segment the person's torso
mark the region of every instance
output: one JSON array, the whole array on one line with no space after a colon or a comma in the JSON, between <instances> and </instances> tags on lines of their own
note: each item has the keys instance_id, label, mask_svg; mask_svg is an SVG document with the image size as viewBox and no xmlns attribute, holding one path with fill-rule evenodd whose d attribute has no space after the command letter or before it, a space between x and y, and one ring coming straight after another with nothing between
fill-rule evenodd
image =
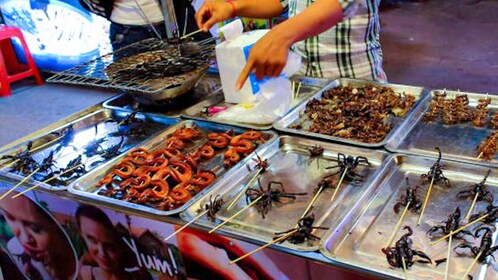
<instances>
[{"instance_id":1,"label":"person's torso","mask_svg":"<svg viewBox=\"0 0 498 280\"><path fill-rule=\"evenodd\" d=\"M115 0L113 6L112 14L111 15L110 20L117 23L127 25L145 25L149 24L149 21L154 24L163 21L163 15L160 4L158 0Z\"/></svg>"},{"instance_id":2,"label":"person's torso","mask_svg":"<svg viewBox=\"0 0 498 280\"><path fill-rule=\"evenodd\" d=\"M350 7L346 9L346 13L352 13L353 15L326 31L314 37L298 42L294 46L294 50L302 55L304 65L300 74L312 76L331 78L347 77L385 81L386 77L382 69L382 53L379 40L380 26L379 22L378 7L380 0L359 0L357 1L340 1L343 7L350 3ZM289 0L289 17L294 16L304 10L314 2L313 0Z\"/></svg>"}]
</instances>

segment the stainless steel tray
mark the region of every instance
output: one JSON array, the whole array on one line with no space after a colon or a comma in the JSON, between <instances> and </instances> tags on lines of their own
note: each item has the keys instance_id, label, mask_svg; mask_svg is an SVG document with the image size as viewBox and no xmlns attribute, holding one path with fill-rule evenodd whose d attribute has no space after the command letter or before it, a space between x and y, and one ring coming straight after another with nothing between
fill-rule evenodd
<instances>
[{"instance_id":1,"label":"stainless steel tray","mask_svg":"<svg viewBox=\"0 0 498 280\"><path fill-rule=\"evenodd\" d=\"M144 112L153 113L167 116L168 117L180 117L182 112L186 109L206 99L222 100L221 83L218 76L210 75L205 75L199 82L190 92L186 93L180 97L171 100L167 100L161 104L157 105L145 105L137 102L128 94L121 94L111 98L103 102L103 107L115 110L123 110L128 112L133 111L135 106Z\"/></svg>"},{"instance_id":2,"label":"stainless steel tray","mask_svg":"<svg viewBox=\"0 0 498 280\"><path fill-rule=\"evenodd\" d=\"M366 156L373 167L358 166L357 172L366 176L364 182L357 186L353 186L344 180L333 203L329 203L334 191L330 188L322 191L310 212L314 214L315 219L314 226L334 227L357 201L362 198L371 184L375 182L376 175L384 160L390 155L386 152L321 142L297 137L281 136L279 140L257 154L263 159L268 159L269 169L260 176L262 187L266 188L269 181L278 181L283 183L286 192L290 193L307 192L307 195L298 197L294 200L282 199L282 203L274 203L264 220L254 207L248 209L219 230L245 238L249 238L263 242L271 241L275 233L288 230L294 227L300 218L314 194L317 184L324 175L334 173L324 168L337 164L331 159L336 159L338 153L355 156ZM218 186L180 215L183 219L189 221L196 217L199 209L204 209L204 205L209 202L210 197L221 195L226 202L224 208L217 214L217 221L213 223L205 216L195 222L207 227L212 228L246 206L245 194L234 206L230 211L225 210L229 204L244 187L256 171L251 172L246 168L240 168L230 176L218 182ZM297 245L285 242L276 246L302 251L313 251L318 249L318 242L314 241L310 244L305 243ZM325 150L323 159L310 161L309 153L307 149L315 145L322 145ZM244 163L254 167L254 162L248 157ZM323 236L324 230L315 230L313 234ZM340 173L334 179L334 184L338 184ZM251 188L257 188L259 184L255 183Z\"/></svg>"},{"instance_id":3,"label":"stainless steel tray","mask_svg":"<svg viewBox=\"0 0 498 280\"><path fill-rule=\"evenodd\" d=\"M183 118L202 120L218 123L231 125L253 129L258 130L268 130L272 128L272 124L266 125L249 124L238 122L221 122L204 113L205 108L212 106L225 106L230 107L235 104L225 102L222 93L221 96L214 96L199 103L185 110L182 115ZM302 83L297 98L293 103L292 107L296 106L311 96L331 82L327 79L300 76L298 77L293 77L291 80L297 83Z\"/></svg>"},{"instance_id":4,"label":"stainless steel tray","mask_svg":"<svg viewBox=\"0 0 498 280\"><path fill-rule=\"evenodd\" d=\"M157 215L171 215L179 213L185 210L191 205L204 196L205 194L216 186L216 182L229 175L239 168L244 166L242 161L227 170L222 167L223 153L217 152L214 158L200 165L198 169L208 169L216 173L217 179L212 184L205 188L180 207L169 211L162 211L155 208L124 201L97 194L101 187L96 187L104 175L108 173L110 169L126 155L124 154L100 167L91 174L83 176L71 185L68 190L72 193L105 203L121 206L126 208L130 208ZM165 139L177 129L183 127L192 127L196 126L205 132L223 132L229 129L233 129L237 133L242 133L244 130L227 126L191 120L186 120L175 125L139 146L151 150L165 148ZM262 133L268 141L259 147L254 152L247 156L247 158L253 157L255 153L269 145L276 140L276 133L269 131ZM191 143L190 150L199 147L203 142ZM187 146L186 150L189 150Z\"/></svg>"},{"instance_id":5,"label":"stainless steel tray","mask_svg":"<svg viewBox=\"0 0 498 280\"><path fill-rule=\"evenodd\" d=\"M329 141L334 141L354 145L366 147L381 147L393 140L394 134L406 123L411 123L411 116L418 106L422 104L427 95L424 88L412 86L393 84L384 84L371 81L343 78L336 80L300 104L281 119L274 123L273 127L277 130L285 133L289 133L306 136L307 137L313 137ZM356 86L373 85L390 87L397 93L409 93L415 96L416 102L410 112L408 112L405 116L398 118L393 118L392 122L394 126L390 133L381 142L375 143L366 143L354 140L305 131L300 129L288 128L301 118L302 113L305 109L308 102L313 99L320 99L323 93L332 88L340 86L347 86L349 85Z\"/></svg>"},{"instance_id":6,"label":"stainless steel tray","mask_svg":"<svg viewBox=\"0 0 498 280\"><path fill-rule=\"evenodd\" d=\"M425 123L422 119L424 114L428 109L433 96L438 93L442 93L442 90L435 90L430 92L428 99L424 100L423 106L419 106L413 113L410 122L403 123L399 130L393 135L392 140L388 142L385 148L391 151L396 152L417 155L437 156L437 151L433 150L435 146L440 146L445 157L461 161L494 166L498 168L498 153L490 162L482 159L477 159L478 153L476 148L493 130L486 127L481 128L475 127L470 123L454 125L445 125L440 122ZM446 90L447 98L452 99L458 94L467 94L469 99L469 106L473 109L476 107L478 98L486 98L486 94L471 93ZM492 102L487 106L490 110L490 115L498 110L498 96L494 95L488 95Z\"/></svg>"},{"instance_id":7,"label":"stainless steel tray","mask_svg":"<svg viewBox=\"0 0 498 280\"><path fill-rule=\"evenodd\" d=\"M397 202L399 197L406 189L405 177L409 177L411 186L420 185L418 193L423 201L429 184L420 184L419 179L421 174L426 174L434 163L436 159L430 158L396 154L388 161L379 177L379 183L369 189L362 199L358 201L358 206L352 211L337 225L329 230L326 238L322 240L320 251L327 257L341 263L374 273L396 278L405 278L402 269L394 269L389 266L381 249L387 242L403 210L402 206L399 214L394 214L393 207ZM458 200L456 194L470 185L480 183L489 168L452 161L443 160L444 170L444 175L450 180L452 187L448 188L440 184L435 185L420 226L416 226L419 214L408 212L402 224L410 226L413 230L412 240L414 249L424 251L433 260L446 258L448 242L444 240L430 247L430 240L425 233L433 226L447 220L449 214L454 212L457 206L461 208L462 218L461 226L466 224L465 216L470 206L472 199ZM417 263L407 270L410 279L444 279L445 263L438 266ZM472 261L472 257L458 257L456 253L452 251L448 279L460 279ZM474 268L472 274L475 279L498 279L498 265L492 261L492 267L486 270L486 266L480 265ZM491 174L486 183L492 193L498 198L498 170L493 169ZM486 202L478 202L473 212L484 211L487 204ZM407 231L400 229L397 234L391 246ZM461 241L453 238L452 247L457 246ZM481 238L477 238L474 242L477 247ZM473 231L477 225L469 227Z\"/></svg>"},{"instance_id":8,"label":"stainless steel tray","mask_svg":"<svg viewBox=\"0 0 498 280\"><path fill-rule=\"evenodd\" d=\"M54 170L66 167L69 162L84 152L84 147L89 143L95 139L100 139L105 137L106 141L102 143L102 147L106 149L118 144L121 140L121 137L115 136L109 136L109 134L118 131L117 122L105 122L114 119L123 120L130 113L95 107L94 111L89 112L85 115L68 123L18 144L0 152L0 157L4 155L15 155L26 149L29 142L33 142L31 150L35 151L31 156L35 161L39 163L58 147L58 143L62 139L56 140L61 136L57 136L58 133L63 133L68 127L72 126L75 131L74 139L70 143L74 148L68 147L62 148L54 156L55 163ZM143 120L148 130L147 136L139 139L134 137L124 136L122 146L119 152L124 152L143 141L147 138L172 125L180 120L148 114L137 113L136 117ZM83 155L82 160L85 166L85 169L89 172L102 163L98 163L103 159L100 155L87 156ZM33 183L40 183L40 187L52 190L65 190L68 186L55 185L39 182L33 178L28 179ZM25 175L18 174L9 172L10 168L8 167L0 171L5 176L19 180L25 179ZM10 162L10 160L1 160L0 168ZM38 174L32 177L40 177L44 174Z\"/></svg>"}]
</instances>

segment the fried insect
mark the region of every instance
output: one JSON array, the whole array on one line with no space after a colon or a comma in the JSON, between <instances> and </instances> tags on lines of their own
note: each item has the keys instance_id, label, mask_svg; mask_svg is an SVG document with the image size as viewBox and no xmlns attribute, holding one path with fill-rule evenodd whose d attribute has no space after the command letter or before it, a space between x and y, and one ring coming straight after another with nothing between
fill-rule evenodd
<instances>
[{"instance_id":1,"label":"fried insect","mask_svg":"<svg viewBox=\"0 0 498 280\"><path fill-rule=\"evenodd\" d=\"M29 141L26 147L26 149L22 151L15 155L3 155L0 159L11 159L10 163L14 163L10 168L10 172L17 172L23 174L30 174L39 167L38 163L31 157L32 143L33 142Z\"/></svg>"},{"instance_id":2,"label":"fried insect","mask_svg":"<svg viewBox=\"0 0 498 280\"><path fill-rule=\"evenodd\" d=\"M205 206L205 210L209 211L207 213L208 218L213 222L216 220L216 215L221 209L224 203L224 201L220 195L216 195L213 200L212 194L209 199L209 203L206 203Z\"/></svg>"},{"instance_id":3,"label":"fried insect","mask_svg":"<svg viewBox=\"0 0 498 280\"><path fill-rule=\"evenodd\" d=\"M66 147L70 147L75 151L77 151L77 148L70 144L73 142L76 132L74 129L73 124L71 124L58 134L59 135L63 135L60 137L62 137L57 146L54 150L54 153L58 153L61 150Z\"/></svg>"},{"instance_id":4,"label":"fried insect","mask_svg":"<svg viewBox=\"0 0 498 280\"><path fill-rule=\"evenodd\" d=\"M427 174L422 174L421 177L422 181L426 183L431 182L433 179L433 183L435 184L440 181L443 181L447 186L451 186L449 179L446 178L443 173L443 166L441 162L442 156L442 155L441 151L439 147L435 147L439 154L437 161L434 163Z\"/></svg>"},{"instance_id":5,"label":"fried insect","mask_svg":"<svg viewBox=\"0 0 498 280\"><path fill-rule=\"evenodd\" d=\"M402 207L408 205L408 203L410 203L409 210L413 213L417 212L422 206L423 203L417 193L418 189L418 186L412 187L410 185L408 177L406 179L406 185L407 185L405 194L401 195L398 200L398 202L394 205L393 209L396 214L398 214L401 206Z\"/></svg>"},{"instance_id":6,"label":"fried insect","mask_svg":"<svg viewBox=\"0 0 498 280\"><path fill-rule=\"evenodd\" d=\"M428 230L426 234L430 238L432 238L438 236L449 234L453 231L455 231L460 228L461 214L460 208L458 206L455 211L452 213L450 215L446 221L444 221L440 222L445 224L443 225L438 225L434 226ZM459 234L469 235L473 235L470 231L466 230L462 230L457 234L454 237L459 238L463 237Z\"/></svg>"},{"instance_id":7,"label":"fried insect","mask_svg":"<svg viewBox=\"0 0 498 280\"><path fill-rule=\"evenodd\" d=\"M402 229L409 231L401 237L396 243L394 247L382 248L381 250L386 256L386 258L390 266L397 268L403 268L403 258L407 268L411 267L415 262L424 263L432 263L430 258L425 252L415 250L411 248L413 243L412 239L410 237L413 233L412 229L408 226L406 226ZM415 260L413 259L417 256L422 259Z\"/></svg>"},{"instance_id":8,"label":"fried insect","mask_svg":"<svg viewBox=\"0 0 498 280\"><path fill-rule=\"evenodd\" d=\"M324 150L323 146L315 145L310 147L305 147L305 149L309 152L310 156L308 160L307 159L307 164L310 165L315 159L317 162L317 168L319 168L319 158L323 156Z\"/></svg>"},{"instance_id":9,"label":"fried insect","mask_svg":"<svg viewBox=\"0 0 498 280\"><path fill-rule=\"evenodd\" d=\"M485 140L484 140L478 145L477 150L479 153L478 158L481 158L487 160L492 160L498 148L498 132L493 132L487 136Z\"/></svg>"},{"instance_id":10,"label":"fried insect","mask_svg":"<svg viewBox=\"0 0 498 280\"><path fill-rule=\"evenodd\" d=\"M308 240L310 241L317 240L321 238L311 233L316 229L325 230L329 229L325 227L317 227L313 226L314 220L314 214L312 214L299 220L298 224L298 228L296 232L281 240L277 243L282 243L287 241L293 244L300 244ZM297 229L293 228L286 231L282 232L275 233L274 240L286 234L296 230Z\"/></svg>"},{"instance_id":11,"label":"fried insect","mask_svg":"<svg viewBox=\"0 0 498 280\"><path fill-rule=\"evenodd\" d=\"M469 186L467 189L461 191L457 194L457 198L460 199L465 199L469 197L474 197L475 195L479 195L476 201L481 201L485 200L491 203L494 201L494 197L492 193L488 190L485 184L486 181L491 172L490 168L487 173L483 179L480 183Z\"/></svg>"},{"instance_id":12,"label":"fried insect","mask_svg":"<svg viewBox=\"0 0 498 280\"><path fill-rule=\"evenodd\" d=\"M476 258L480 252L481 254L478 260L481 263L486 263L487 256L491 256L495 260L494 255L493 257L494 252L498 250L498 246L493 246L493 231L489 228L485 227L481 227L476 230L474 236L479 239L481 231L485 231L482 237L481 242L479 247L475 246L471 243L465 242L455 247L454 251L461 256L462 252L460 249L470 249L471 254Z\"/></svg>"},{"instance_id":13,"label":"fried insect","mask_svg":"<svg viewBox=\"0 0 498 280\"><path fill-rule=\"evenodd\" d=\"M371 165L367 158L363 156L357 156L356 158L350 155L347 156L341 153L338 153L337 158L337 165L333 166L326 167L327 170L332 169L339 168L338 172L325 176L322 181L326 180L338 174L341 174L346 171L346 174L344 175L344 179L355 184L363 181L364 176L359 174L354 171L360 164L365 164L369 167Z\"/></svg>"},{"instance_id":14,"label":"fried insect","mask_svg":"<svg viewBox=\"0 0 498 280\"><path fill-rule=\"evenodd\" d=\"M471 215L469 219L469 223L470 222L474 221L485 215L489 215L481 221L484 223L490 225L494 227L494 225L498 220L498 206L494 206L493 204L488 204L486 208L486 211L482 211L476 214Z\"/></svg>"}]
</instances>

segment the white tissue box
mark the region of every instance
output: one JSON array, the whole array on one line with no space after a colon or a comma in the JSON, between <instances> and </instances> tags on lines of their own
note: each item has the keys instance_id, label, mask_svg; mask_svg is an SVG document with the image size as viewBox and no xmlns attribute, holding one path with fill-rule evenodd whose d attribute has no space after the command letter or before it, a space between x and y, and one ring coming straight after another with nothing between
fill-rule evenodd
<instances>
[{"instance_id":1,"label":"white tissue box","mask_svg":"<svg viewBox=\"0 0 498 280\"><path fill-rule=\"evenodd\" d=\"M216 46L216 54L218 67L221 79L222 87L226 102L235 103L252 102L254 99L254 95L259 92L259 83L254 74L251 74L240 91L236 91L236 82L246 63L250 50L255 43L270 30L256 30L254 31L244 33L239 36L232 38L221 43Z\"/></svg>"}]
</instances>

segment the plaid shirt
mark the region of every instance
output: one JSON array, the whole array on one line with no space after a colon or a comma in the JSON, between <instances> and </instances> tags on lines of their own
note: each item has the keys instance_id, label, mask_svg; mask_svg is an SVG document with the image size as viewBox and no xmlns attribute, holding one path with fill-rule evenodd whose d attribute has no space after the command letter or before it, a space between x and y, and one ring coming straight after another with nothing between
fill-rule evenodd
<instances>
[{"instance_id":1,"label":"plaid shirt","mask_svg":"<svg viewBox=\"0 0 498 280\"><path fill-rule=\"evenodd\" d=\"M293 49L303 57L303 67L300 74L310 76L330 78L334 79L343 77L374 80L384 82L388 79L382 68L382 52L379 39L380 26L379 21L378 6L381 0L339 0L343 10L345 20L319 35L294 44ZM289 18L301 12L314 2L314 0L288 0ZM287 1L282 1L284 7Z\"/></svg>"}]
</instances>

